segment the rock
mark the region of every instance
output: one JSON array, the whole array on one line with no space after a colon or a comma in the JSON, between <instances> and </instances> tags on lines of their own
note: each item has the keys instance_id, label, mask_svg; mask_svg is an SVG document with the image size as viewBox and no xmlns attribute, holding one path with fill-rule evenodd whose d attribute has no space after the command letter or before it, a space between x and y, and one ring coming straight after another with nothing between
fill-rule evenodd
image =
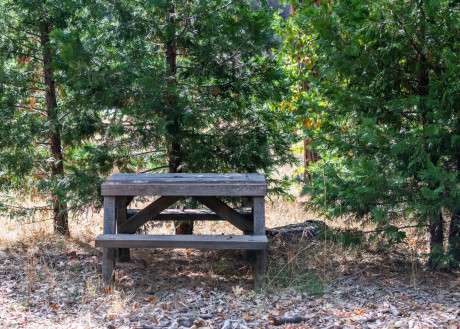
<instances>
[{"instance_id":1,"label":"rock","mask_svg":"<svg viewBox=\"0 0 460 329\"><path fill-rule=\"evenodd\" d=\"M176 321L175 321L167 328L170 329L175 329L179 328L179 323Z\"/></svg>"},{"instance_id":2,"label":"rock","mask_svg":"<svg viewBox=\"0 0 460 329\"><path fill-rule=\"evenodd\" d=\"M225 320L225 321L221 329L231 329L233 328L232 324L230 320Z\"/></svg>"},{"instance_id":3,"label":"rock","mask_svg":"<svg viewBox=\"0 0 460 329\"><path fill-rule=\"evenodd\" d=\"M399 316L401 314L400 311L393 306L391 306L389 310L391 311L389 312L395 316Z\"/></svg>"}]
</instances>

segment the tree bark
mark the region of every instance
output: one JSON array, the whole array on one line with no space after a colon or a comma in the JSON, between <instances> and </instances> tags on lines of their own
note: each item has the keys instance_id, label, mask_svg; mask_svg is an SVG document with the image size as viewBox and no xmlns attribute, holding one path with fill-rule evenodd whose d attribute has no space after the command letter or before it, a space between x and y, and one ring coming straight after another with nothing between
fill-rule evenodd
<instances>
[{"instance_id":1,"label":"tree bark","mask_svg":"<svg viewBox=\"0 0 460 329\"><path fill-rule=\"evenodd\" d=\"M304 143L304 166L305 170L304 175L304 180L310 182L311 182L312 176L308 171L308 166L309 168L310 163L315 163L320 160L320 157L318 153L313 151L312 150L308 148L309 142L309 140L305 138L303 141Z\"/></svg>"},{"instance_id":2,"label":"tree bark","mask_svg":"<svg viewBox=\"0 0 460 329\"><path fill-rule=\"evenodd\" d=\"M43 71L44 83L47 87L46 94L46 107L47 119L49 123L49 141L51 154L54 160L51 164L51 179L56 180L64 174L63 160L64 160L61 144L61 131L58 119L55 81L53 79L53 73L49 45L50 41L49 36L51 27L45 23L41 28L40 35L40 40L43 53ZM68 214L66 204L54 190L51 193L53 202L54 233L70 236L68 221Z\"/></svg>"},{"instance_id":3,"label":"tree bark","mask_svg":"<svg viewBox=\"0 0 460 329\"><path fill-rule=\"evenodd\" d=\"M304 159L304 181L310 183L313 176L308 172L308 168L311 163L317 162L320 158L319 153L315 152L308 148L309 143L310 143L308 139L304 137L303 141L304 147L303 157ZM291 5L290 12L290 17L296 17L296 12L300 5ZM308 79L304 81L303 80L301 88L302 91L310 89L309 85L310 81ZM318 72L312 72L313 75L316 76ZM322 1L320 2L316 1L319 6ZM302 45L302 43L299 44Z\"/></svg>"},{"instance_id":4,"label":"tree bark","mask_svg":"<svg viewBox=\"0 0 460 329\"><path fill-rule=\"evenodd\" d=\"M441 211L439 214L439 219L434 222L430 224L429 228L430 238L430 258L428 262L429 266L433 267L437 265L433 263L433 256L435 256L436 250L442 250L444 241L444 221Z\"/></svg>"},{"instance_id":5,"label":"tree bark","mask_svg":"<svg viewBox=\"0 0 460 329\"><path fill-rule=\"evenodd\" d=\"M173 122L168 128L168 137L170 144L169 158L168 161L169 172L174 173L181 172L182 156L182 146L180 142L180 119L179 115L175 113L174 108L176 102L175 95L169 94L166 98L166 102L169 107L172 114L173 114L172 121ZM177 69L177 58L176 47L172 42L166 43L166 62L169 67L171 75L174 76ZM193 221L175 221L175 234L193 234ZM168 22L175 24L174 19L172 15ZM172 79L167 82L171 85L175 83ZM170 12L174 13L173 7L172 7Z\"/></svg>"},{"instance_id":6,"label":"tree bark","mask_svg":"<svg viewBox=\"0 0 460 329\"><path fill-rule=\"evenodd\" d=\"M449 230L448 242L449 244L449 254L454 257L456 261L460 262L460 212L457 212L452 214Z\"/></svg>"}]
</instances>

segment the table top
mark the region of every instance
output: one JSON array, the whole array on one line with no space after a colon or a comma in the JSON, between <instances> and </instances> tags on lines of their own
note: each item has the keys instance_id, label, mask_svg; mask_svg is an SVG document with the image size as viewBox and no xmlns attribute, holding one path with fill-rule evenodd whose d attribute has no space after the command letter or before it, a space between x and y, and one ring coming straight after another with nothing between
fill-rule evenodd
<instances>
[{"instance_id":1,"label":"table top","mask_svg":"<svg viewBox=\"0 0 460 329\"><path fill-rule=\"evenodd\" d=\"M267 193L267 185L264 174L254 173L176 173L160 174L146 173L142 174L116 173L111 176L107 181L102 184L101 190L103 196L128 196L145 195L184 196L265 196Z\"/></svg>"}]
</instances>

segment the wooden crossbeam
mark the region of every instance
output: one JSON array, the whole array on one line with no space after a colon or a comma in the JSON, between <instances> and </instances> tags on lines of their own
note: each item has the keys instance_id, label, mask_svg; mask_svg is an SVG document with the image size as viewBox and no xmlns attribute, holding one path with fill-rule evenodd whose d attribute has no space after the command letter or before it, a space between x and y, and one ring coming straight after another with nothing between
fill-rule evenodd
<instances>
[{"instance_id":1,"label":"wooden crossbeam","mask_svg":"<svg viewBox=\"0 0 460 329\"><path fill-rule=\"evenodd\" d=\"M149 220L162 221L180 221L184 220L203 221L215 221L224 219L212 211L204 209L166 209L156 216ZM252 212L249 210L242 210L236 209L235 211L248 219L252 218ZM128 209L127 213L128 219L142 210L139 209Z\"/></svg>"},{"instance_id":2,"label":"wooden crossbeam","mask_svg":"<svg viewBox=\"0 0 460 329\"><path fill-rule=\"evenodd\" d=\"M123 224L119 228L119 233L128 233L132 234L141 226L156 216L164 210L176 202L182 197L179 196L162 196L130 218Z\"/></svg>"},{"instance_id":3,"label":"wooden crossbeam","mask_svg":"<svg viewBox=\"0 0 460 329\"><path fill-rule=\"evenodd\" d=\"M217 215L226 220L239 229L243 231L253 231L253 224L250 220L243 216L220 200L216 197L208 196L194 196L195 199L206 206L210 209L214 211Z\"/></svg>"}]
</instances>

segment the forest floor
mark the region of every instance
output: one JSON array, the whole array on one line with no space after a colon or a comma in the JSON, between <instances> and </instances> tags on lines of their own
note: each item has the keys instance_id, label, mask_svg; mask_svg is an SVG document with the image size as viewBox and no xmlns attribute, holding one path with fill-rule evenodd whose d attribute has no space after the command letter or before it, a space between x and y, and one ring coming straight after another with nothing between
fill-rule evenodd
<instances>
[{"instance_id":1,"label":"forest floor","mask_svg":"<svg viewBox=\"0 0 460 329\"><path fill-rule=\"evenodd\" d=\"M110 287L104 287L101 282L101 251L94 247L94 238L100 230L100 216L90 223L82 221L72 224L72 238L67 239L50 234L50 228L37 225L18 233L13 222L5 223L0 238L0 328L225 328L460 328L460 272L433 272L423 267L419 249L426 242L412 238L401 244L384 248L370 244L354 251L344 249L340 244L305 238L289 241L274 238L270 240L268 259L268 282L263 291L253 291L252 270L245 260L244 252L232 251L161 250L132 250L132 263L117 263L116 282ZM312 219L313 214L306 214L285 201L267 205L267 226L272 227ZM227 233L233 229L221 223L209 223L196 226L197 233ZM276 326L275 322L280 317L292 319L302 316L303 323ZM172 229L164 225L153 228L158 234ZM281 218L279 223L273 218Z\"/></svg>"}]
</instances>

